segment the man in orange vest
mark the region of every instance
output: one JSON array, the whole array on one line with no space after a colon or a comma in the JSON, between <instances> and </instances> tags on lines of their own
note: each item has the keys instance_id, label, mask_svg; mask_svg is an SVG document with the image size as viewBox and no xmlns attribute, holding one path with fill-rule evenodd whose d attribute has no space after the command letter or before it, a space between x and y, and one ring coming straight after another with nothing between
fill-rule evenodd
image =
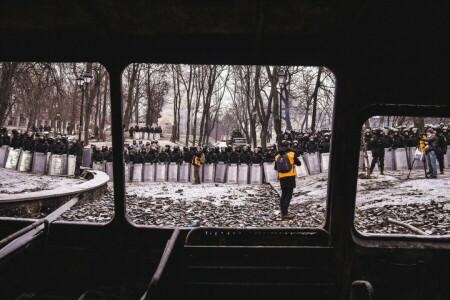
<instances>
[{"instance_id":1,"label":"man in orange vest","mask_svg":"<svg viewBox=\"0 0 450 300\"><path fill-rule=\"evenodd\" d=\"M197 147L196 151L193 156L192 160L192 164L194 168L194 172L195 182L192 184L200 184L200 177L199 172L201 164L201 157L202 153L198 147Z\"/></svg>"},{"instance_id":2,"label":"man in orange vest","mask_svg":"<svg viewBox=\"0 0 450 300\"><path fill-rule=\"evenodd\" d=\"M296 216L288 213L289 204L292 198L294 188L296 187L296 166L300 166L301 163L296 154L290 148L290 142L286 140L282 140L281 147L275 158L275 168L278 172L278 176L280 180L280 184L282 192L281 194L280 203L281 214L282 220L288 220L292 219Z\"/></svg>"}]
</instances>

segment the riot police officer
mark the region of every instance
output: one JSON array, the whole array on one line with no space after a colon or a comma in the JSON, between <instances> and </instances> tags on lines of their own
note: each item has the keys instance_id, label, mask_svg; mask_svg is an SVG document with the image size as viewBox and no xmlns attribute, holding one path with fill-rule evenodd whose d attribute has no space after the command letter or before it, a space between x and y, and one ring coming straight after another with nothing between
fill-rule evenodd
<instances>
[{"instance_id":1,"label":"riot police officer","mask_svg":"<svg viewBox=\"0 0 450 300\"><path fill-rule=\"evenodd\" d=\"M372 160L370 168L370 174L372 174L376 164L378 163L380 168L380 174L384 176L384 166L385 148L387 141L386 142L386 137L382 134L382 130L379 128L375 130L375 133L370 141L370 148L372 151Z\"/></svg>"}]
</instances>

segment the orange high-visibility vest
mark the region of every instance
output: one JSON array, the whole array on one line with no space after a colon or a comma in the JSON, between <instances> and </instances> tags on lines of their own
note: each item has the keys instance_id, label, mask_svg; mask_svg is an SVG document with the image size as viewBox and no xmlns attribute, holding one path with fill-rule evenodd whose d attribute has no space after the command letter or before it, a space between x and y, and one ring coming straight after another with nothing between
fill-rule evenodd
<instances>
[{"instance_id":1,"label":"orange high-visibility vest","mask_svg":"<svg viewBox=\"0 0 450 300\"><path fill-rule=\"evenodd\" d=\"M281 178L289 176L296 176L296 169L294 160L295 154L293 151L290 151L285 154L288 156L290 164L292 165L292 169L289 172L283 173L278 172L278 177ZM279 153L275 158L275 162L276 162L280 155Z\"/></svg>"},{"instance_id":2,"label":"orange high-visibility vest","mask_svg":"<svg viewBox=\"0 0 450 300\"><path fill-rule=\"evenodd\" d=\"M426 148L426 143L425 141L419 140L419 146L418 148L420 152L424 152ZM427 138L427 136L425 135L420 135L421 138Z\"/></svg>"},{"instance_id":3,"label":"orange high-visibility vest","mask_svg":"<svg viewBox=\"0 0 450 300\"><path fill-rule=\"evenodd\" d=\"M197 156L195 154L192 161L193 165L199 166L201 165L200 158Z\"/></svg>"}]
</instances>

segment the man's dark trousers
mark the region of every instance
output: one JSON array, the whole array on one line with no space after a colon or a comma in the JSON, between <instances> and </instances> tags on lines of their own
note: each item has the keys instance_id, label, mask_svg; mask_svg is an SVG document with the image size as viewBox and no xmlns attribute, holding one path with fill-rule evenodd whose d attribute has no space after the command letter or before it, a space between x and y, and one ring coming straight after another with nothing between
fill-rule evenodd
<instances>
[{"instance_id":1,"label":"man's dark trousers","mask_svg":"<svg viewBox=\"0 0 450 300\"><path fill-rule=\"evenodd\" d=\"M293 195L293 191L296 185L295 178L297 176L288 176L280 178L280 184L282 192L281 194L280 203L280 207L282 215L287 215L288 213L288 209Z\"/></svg>"}]
</instances>

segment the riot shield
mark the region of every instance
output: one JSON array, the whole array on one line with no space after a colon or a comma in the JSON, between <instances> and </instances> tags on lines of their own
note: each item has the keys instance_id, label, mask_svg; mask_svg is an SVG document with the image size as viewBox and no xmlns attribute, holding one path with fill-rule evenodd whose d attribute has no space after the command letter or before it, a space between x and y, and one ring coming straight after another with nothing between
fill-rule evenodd
<instances>
[{"instance_id":1,"label":"riot shield","mask_svg":"<svg viewBox=\"0 0 450 300\"><path fill-rule=\"evenodd\" d=\"M29 172L31 169L32 159L32 155L30 151L21 151L21 153L19 157L18 166L18 168L17 169L22 172Z\"/></svg>"},{"instance_id":2,"label":"riot shield","mask_svg":"<svg viewBox=\"0 0 450 300\"><path fill-rule=\"evenodd\" d=\"M250 184L262 184L263 179L263 175L262 166L258 164L254 164L256 165L252 165L251 168Z\"/></svg>"},{"instance_id":3,"label":"riot shield","mask_svg":"<svg viewBox=\"0 0 450 300\"><path fill-rule=\"evenodd\" d=\"M203 182L208 183L212 183L214 182L215 172L215 164L204 164L203 167Z\"/></svg>"},{"instance_id":4,"label":"riot shield","mask_svg":"<svg viewBox=\"0 0 450 300\"><path fill-rule=\"evenodd\" d=\"M131 172L130 167L130 163L125 163L124 166L125 178L125 182L130 182L130 177L131 179L130 172Z\"/></svg>"},{"instance_id":5,"label":"riot shield","mask_svg":"<svg viewBox=\"0 0 450 300\"><path fill-rule=\"evenodd\" d=\"M319 153L317 152L313 153L304 154L303 156L306 162L307 167L310 175L320 173L320 166Z\"/></svg>"},{"instance_id":6,"label":"riot shield","mask_svg":"<svg viewBox=\"0 0 450 300\"><path fill-rule=\"evenodd\" d=\"M179 167L179 177L178 181L181 182L185 183L189 182L190 176L190 164L188 163L183 162Z\"/></svg>"},{"instance_id":7,"label":"riot shield","mask_svg":"<svg viewBox=\"0 0 450 300\"><path fill-rule=\"evenodd\" d=\"M242 164L238 166L238 184L248 184L249 172L249 165L245 164Z\"/></svg>"},{"instance_id":8,"label":"riot shield","mask_svg":"<svg viewBox=\"0 0 450 300\"><path fill-rule=\"evenodd\" d=\"M105 172L105 162L93 162L93 170L95 170Z\"/></svg>"},{"instance_id":9,"label":"riot shield","mask_svg":"<svg viewBox=\"0 0 450 300\"><path fill-rule=\"evenodd\" d=\"M155 136L155 140L160 140L160 133L155 133L154 136Z\"/></svg>"},{"instance_id":10,"label":"riot shield","mask_svg":"<svg viewBox=\"0 0 450 300\"><path fill-rule=\"evenodd\" d=\"M67 175L68 163L67 158L68 160L68 158L67 154L63 154L61 155L62 159L62 175Z\"/></svg>"},{"instance_id":11,"label":"riot shield","mask_svg":"<svg viewBox=\"0 0 450 300\"><path fill-rule=\"evenodd\" d=\"M69 176L73 176L75 175L76 165L76 155L68 155L67 162L67 175Z\"/></svg>"},{"instance_id":12,"label":"riot shield","mask_svg":"<svg viewBox=\"0 0 450 300\"><path fill-rule=\"evenodd\" d=\"M156 166L155 181L158 182L164 182L168 179L166 178L167 172L167 164L163 163L157 163Z\"/></svg>"},{"instance_id":13,"label":"riot shield","mask_svg":"<svg viewBox=\"0 0 450 300\"><path fill-rule=\"evenodd\" d=\"M329 164L329 153L323 153L320 155L321 159L321 172L328 172Z\"/></svg>"},{"instance_id":14,"label":"riot shield","mask_svg":"<svg viewBox=\"0 0 450 300\"><path fill-rule=\"evenodd\" d=\"M172 182L177 182L178 180L178 164L171 162L168 166L168 172L167 181Z\"/></svg>"},{"instance_id":15,"label":"riot shield","mask_svg":"<svg viewBox=\"0 0 450 300\"><path fill-rule=\"evenodd\" d=\"M386 149L385 150L384 167L385 170L394 170L395 162L395 151L393 150L389 150L388 148Z\"/></svg>"},{"instance_id":16,"label":"riot shield","mask_svg":"<svg viewBox=\"0 0 450 300\"><path fill-rule=\"evenodd\" d=\"M31 172L35 174L45 174L47 162L47 155L44 153L35 152L33 155L32 168Z\"/></svg>"},{"instance_id":17,"label":"riot shield","mask_svg":"<svg viewBox=\"0 0 450 300\"><path fill-rule=\"evenodd\" d=\"M0 148L0 168L4 168L8 157L9 150L9 146L5 145L1 147Z\"/></svg>"},{"instance_id":18,"label":"riot shield","mask_svg":"<svg viewBox=\"0 0 450 300\"><path fill-rule=\"evenodd\" d=\"M447 149L446 157L447 161L447 165L446 165L449 169L450 167L450 146L448 146Z\"/></svg>"},{"instance_id":19,"label":"riot shield","mask_svg":"<svg viewBox=\"0 0 450 300\"><path fill-rule=\"evenodd\" d=\"M113 162L106 162L105 169L106 172L109 177L109 180L110 182L113 181Z\"/></svg>"},{"instance_id":20,"label":"riot shield","mask_svg":"<svg viewBox=\"0 0 450 300\"><path fill-rule=\"evenodd\" d=\"M62 159L61 155L52 154L50 157L49 169L48 170L48 175L55 176L60 176L62 171Z\"/></svg>"},{"instance_id":21,"label":"riot shield","mask_svg":"<svg viewBox=\"0 0 450 300\"><path fill-rule=\"evenodd\" d=\"M275 162L271 162L271 163L266 162L263 164L265 179L265 181L269 183L273 183L277 182L278 178L278 173L274 168Z\"/></svg>"},{"instance_id":22,"label":"riot shield","mask_svg":"<svg viewBox=\"0 0 450 300\"><path fill-rule=\"evenodd\" d=\"M365 167L364 151L360 151L359 162L358 166L361 171L364 171ZM367 153L369 160L370 162L370 157L369 152L368 150Z\"/></svg>"},{"instance_id":23,"label":"riot shield","mask_svg":"<svg viewBox=\"0 0 450 300\"><path fill-rule=\"evenodd\" d=\"M5 166L5 168L12 169L16 169L17 167L18 162L21 150L22 149L14 149L10 148L9 151Z\"/></svg>"},{"instance_id":24,"label":"riot shield","mask_svg":"<svg viewBox=\"0 0 450 300\"><path fill-rule=\"evenodd\" d=\"M150 163L146 163L144 164L143 177L143 181L146 182L154 182L155 180L155 164Z\"/></svg>"},{"instance_id":25,"label":"riot shield","mask_svg":"<svg viewBox=\"0 0 450 300\"><path fill-rule=\"evenodd\" d=\"M133 164L132 177L132 182L142 182L142 169L143 165L140 163L135 163L137 164Z\"/></svg>"},{"instance_id":26,"label":"riot shield","mask_svg":"<svg viewBox=\"0 0 450 300\"><path fill-rule=\"evenodd\" d=\"M49 174L49 170L50 162L51 153L49 152L47 152L46 155L46 168L45 173Z\"/></svg>"},{"instance_id":27,"label":"riot shield","mask_svg":"<svg viewBox=\"0 0 450 300\"><path fill-rule=\"evenodd\" d=\"M90 167L92 163L92 149L90 148L84 148L82 154L82 166L85 167Z\"/></svg>"},{"instance_id":28,"label":"riot shield","mask_svg":"<svg viewBox=\"0 0 450 300\"><path fill-rule=\"evenodd\" d=\"M227 183L237 183L238 179L238 166L235 164L229 164L227 170Z\"/></svg>"},{"instance_id":29,"label":"riot shield","mask_svg":"<svg viewBox=\"0 0 450 300\"><path fill-rule=\"evenodd\" d=\"M227 164L223 163L224 162L220 162L216 164L216 169L214 181L220 183L224 183L226 182Z\"/></svg>"},{"instance_id":30,"label":"riot shield","mask_svg":"<svg viewBox=\"0 0 450 300\"><path fill-rule=\"evenodd\" d=\"M309 174L308 170L307 165L303 156L300 156L298 157L301 163L301 166L296 166L296 169L297 177L300 177L309 175Z\"/></svg>"},{"instance_id":31,"label":"riot shield","mask_svg":"<svg viewBox=\"0 0 450 300\"><path fill-rule=\"evenodd\" d=\"M409 170L409 163L407 153L405 148L399 148L394 151L395 160L395 170Z\"/></svg>"}]
</instances>

